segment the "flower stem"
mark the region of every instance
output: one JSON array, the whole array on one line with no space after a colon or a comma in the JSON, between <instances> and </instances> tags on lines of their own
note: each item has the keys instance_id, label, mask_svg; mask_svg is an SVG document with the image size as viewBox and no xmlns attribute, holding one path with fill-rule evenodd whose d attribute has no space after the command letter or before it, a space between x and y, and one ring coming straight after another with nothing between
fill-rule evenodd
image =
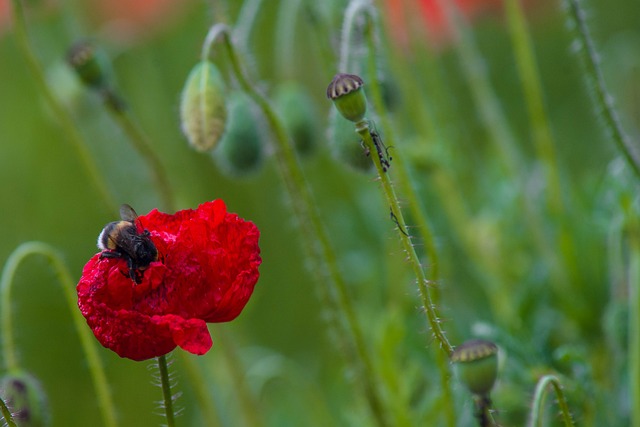
<instances>
[{"instance_id":1,"label":"flower stem","mask_svg":"<svg viewBox=\"0 0 640 427\"><path fill-rule=\"evenodd\" d=\"M528 427L536 427L540 426L540 418L542 411L542 406L547 388L551 385L556 395L558 405L560 409L565 426L569 427L573 427L574 423L571 415L568 406L562 387L558 378L552 375L545 375L538 381L535 392L532 407L528 424Z\"/></svg>"},{"instance_id":2,"label":"flower stem","mask_svg":"<svg viewBox=\"0 0 640 427\"><path fill-rule=\"evenodd\" d=\"M628 203L624 207L628 231L629 246L628 285L628 341L628 346L629 388L630 398L630 402L638 402L640 398L640 224L636 214ZM634 404L631 407L631 412L630 425L634 427L640 427L640 405Z\"/></svg>"},{"instance_id":3,"label":"flower stem","mask_svg":"<svg viewBox=\"0 0 640 427\"><path fill-rule=\"evenodd\" d=\"M371 155L379 175L384 194L390 206L391 213L397 223L399 236L410 263L414 271L416 277L422 304L424 309L431 329L434 336L447 356L453 352L453 348L446 337L445 333L440 323L430 291L431 281L427 279L423 268L414 248L410 235L406 232L407 226L391 181L387 173L383 168L380 158L377 144L374 143L369 126L368 121L364 120L356 124L356 130L364 142Z\"/></svg>"},{"instance_id":4,"label":"flower stem","mask_svg":"<svg viewBox=\"0 0 640 427\"><path fill-rule=\"evenodd\" d=\"M612 98L606 87L603 75L598 62L598 55L586 22L586 14L579 0L566 0L564 9L567 18L572 25L579 41L579 51L585 70L585 76L588 84L593 90L597 106L596 110L601 114L605 124L619 150L625 159L627 164L633 171L637 178L640 178L640 159L629 137L624 130L613 104Z\"/></svg>"},{"instance_id":5,"label":"flower stem","mask_svg":"<svg viewBox=\"0 0 640 427\"><path fill-rule=\"evenodd\" d=\"M157 358L163 396L163 405L165 412L167 427L175 427L175 416L173 408L173 397L171 393L171 387L169 375L168 366L166 355L164 355Z\"/></svg>"},{"instance_id":6,"label":"flower stem","mask_svg":"<svg viewBox=\"0 0 640 427\"><path fill-rule=\"evenodd\" d=\"M548 189L548 203L550 212L556 217L563 213L563 201L556 151L547 114L544 107L541 85L531 40L522 8L519 0L505 0L504 6L510 30L513 48L529 114L529 120L532 127L533 141L540 159L544 164L547 177Z\"/></svg>"},{"instance_id":7,"label":"flower stem","mask_svg":"<svg viewBox=\"0 0 640 427\"><path fill-rule=\"evenodd\" d=\"M105 206L112 212L118 212L118 207L114 198L99 173L98 168L68 112L57 99L49 87L43 70L30 44L23 7L21 0L12 0L14 26L20 49L34 77L39 90L46 100L78 155L88 177L97 190Z\"/></svg>"},{"instance_id":8,"label":"flower stem","mask_svg":"<svg viewBox=\"0 0 640 427\"><path fill-rule=\"evenodd\" d=\"M74 282L60 255L54 248L47 244L39 242L26 242L17 247L9 257L3 269L0 279L0 329L3 340L3 358L8 370L18 369L17 353L15 347L11 315L11 288L17 269L26 258L32 255L40 255L45 257L51 264L61 285L87 360L89 369L97 396L102 417L105 426L112 427L116 426L115 410L106 376L93 339L89 332L85 321L77 307Z\"/></svg>"},{"instance_id":9,"label":"flower stem","mask_svg":"<svg viewBox=\"0 0 640 427\"><path fill-rule=\"evenodd\" d=\"M446 0L437 0L451 29L453 34L458 40L456 47L460 62L468 80L476 106L490 136L497 147L509 176L514 177L519 177L524 169L521 155L514 142L514 138L508 126L498 100L492 88L486 67L467 24L461 15L456 4Z\"/></svg>"},{"instance_id":10,"label":"flower stem","mask_svg":"<svg viewBox=\"0 0 640 427\"><path fill-rule=\"evenodd\" d=\"M295 213L305 231L303 235L307 240L307 247L314 263L318 263L317 271L326 271L327 283L331 286L330 295L336 295L339 308L335 313L343 324L347 326L347 331L351 336L356 351L359 377L364 383L366 396L371 410L379 425L384 426L388 425L386 406L379 390L379 376L375 371L362 331L357 321L355 310L348 293L346 284L339 270L335 253L329 242L328 236L317 211L310 191L290 140L282 123L265 97L250 84L241 68L240 63L230 39L228 26L218 23L210 29L203 47L203 58L208 57L213 41L222 38L236 78L240 86L254 101L262 111L274 135L274 151L282 177Z\"/></svg>"},{"instance_id":11,"label":"flower stem","mask_svg":"<svg viewBox=\"0 0 640 427\"><path fill-rule=\"evenodd\" d=\"M5 422L7 427L17 427L17 426L12 416L11 412L4 401L0 395L0 414L1 414L3 418L1 420Z\"/></svg>"},{"instance_id":12,"label":"flower stem","mask_svg":"<svg viewBox=\"0 0 640 427\"><path fill-rule=\"evenodd\" d=\"M368 74L372 80L369 82L374 106L381 120L387 147L397 147L391 121L385 109L379 80L376 76L378 70L377 23L372 5L364 1L353 1L346 13L363 15L367 22L365 29L365 34L368 44ZM431 228L427 216L420 203L409 173L408 167L404 161L404 157L401 152L399 155L394 155L394 168L398 173L398 183L405 197L410 211L416 223L419 235L425 247L429 263L429 271L428 278L430 283L437 284L439 280L439 264L437 252ZM448 425L453 427L456 423L455 412L448 368L448 352L445 356L440 353L437 357L437 364L440 371L443 398ZM439 300L439 294L434 286L434 291L432 296L433 304L437 304ZM342 59L343 63L348 64L348 50ZM347 20L352 24L355 18L351 17ZM346 68L339 71L347 72ZM343 47L348 48L346 42ZM353 26L348 32L352 32Z\"/></svg>"},{"instance_id":13,"label":"flower stem","mask_svg":"<svg viewBox=\"0 0 640 427\"><path fill-rule=\"evenodd\" d=\"M118 124L128 136L135 149L146 161L152 172L155 185L159 192L162 203L165 209L173 210L176 206L169 182L167 173L160 159L149 140L140 127L134 121L128 109L122 101L120 97L111 89L107 89L103 95L104 102L106 107Z\"/></svg>"}]
</instances>

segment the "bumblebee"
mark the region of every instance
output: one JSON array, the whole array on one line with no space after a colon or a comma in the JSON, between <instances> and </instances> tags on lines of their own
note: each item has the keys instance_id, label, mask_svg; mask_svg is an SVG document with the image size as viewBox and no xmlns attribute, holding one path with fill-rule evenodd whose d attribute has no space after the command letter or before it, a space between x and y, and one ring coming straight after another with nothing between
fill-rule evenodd
<instances>
[{"instance_id":1,"label":"bumblebee","mask_svg":"<svg viewBox=\"0 0 640 427\"><path fill-rule=\"evenodd\" d=\"M100 258L122 258L127 261L129 270L128 276L137 284L141 283L144 270L154 261L158 260L158 251L150 237L150 232L146 230L139 232L139 228L138 216L133 208L127 204L123 204L120 208L121 221L111 222L105 226L98 238L97 243L98 248L102 251Z\"/></svg>"}]
</instances>

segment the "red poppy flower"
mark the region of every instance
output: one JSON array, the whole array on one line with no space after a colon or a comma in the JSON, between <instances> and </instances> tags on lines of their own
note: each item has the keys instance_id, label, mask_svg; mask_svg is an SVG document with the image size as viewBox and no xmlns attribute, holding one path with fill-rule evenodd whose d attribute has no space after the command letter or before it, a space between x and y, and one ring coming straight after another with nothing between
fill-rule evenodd
<instances>
[{"instance_id":1,"label":"red poppy flower","mask_svg":"<svg viewBox=\"0 0 640 427\"><path fill-rule=\"evenodd\" d=\"M138 284L131 278L127 261L122 258L102 257L97 253L85 266L77 290L79 307L92 331L101 344L121 356L135 360L143 360L166 354L178 346L191 353L202 355L210 349L212 342L206 323L226 322L236 318L249 300L259 276L258 268L261 262L258 243L259 231L254 224L227 212L223 200L203 203L196 210L184 210L171 215L154 210L136 220L138 231L148 230L158 253L158 260L153 262L144 270Z\"/></svg>"}]
</instances>

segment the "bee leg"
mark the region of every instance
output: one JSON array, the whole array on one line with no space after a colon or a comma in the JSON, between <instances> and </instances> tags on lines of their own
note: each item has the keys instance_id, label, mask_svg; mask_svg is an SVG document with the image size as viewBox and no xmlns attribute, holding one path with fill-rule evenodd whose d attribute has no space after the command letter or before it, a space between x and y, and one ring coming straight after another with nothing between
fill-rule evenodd
<instances>
[{"instance_id":1,"label":"bee leg","mask_svg":"<svg viewBox=\"0 0 640 427\"><path fill-rule=\"evenodd\" d=\"M100 255L100 259L107 258L121 258L124 256L119 252L111 250L103 250Z\"/></svg>"},{"instance_id":2,"label":"bee leg","mask_svg":"<svg viewBox=\"0 0 640 427\"><path fill-rule=\"evenodd\" d=\"M139 282L140 284L141 278L139 272L136 267L133 259L129 257L128 260L129 276L131 280L138 284Z\"/></svg>"}]
</instances>

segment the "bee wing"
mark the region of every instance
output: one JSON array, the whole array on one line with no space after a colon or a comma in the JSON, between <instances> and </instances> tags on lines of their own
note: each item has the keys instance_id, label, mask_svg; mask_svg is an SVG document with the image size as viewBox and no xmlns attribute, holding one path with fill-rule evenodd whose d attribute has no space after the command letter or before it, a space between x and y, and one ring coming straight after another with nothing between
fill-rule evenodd
<instances>
[{"instance_id":1,"label":"bee wing","mask_svg":"<svg viewBox=\"0 0 640 427\"><path fill-rule=\"evenodd\" d=\"M137 213L135 211L130 205L126 204L122 204L120 208L120 215L122 220L126 221L135 222L135 221L138 217Z\"/></svg>"}]
</instances>

